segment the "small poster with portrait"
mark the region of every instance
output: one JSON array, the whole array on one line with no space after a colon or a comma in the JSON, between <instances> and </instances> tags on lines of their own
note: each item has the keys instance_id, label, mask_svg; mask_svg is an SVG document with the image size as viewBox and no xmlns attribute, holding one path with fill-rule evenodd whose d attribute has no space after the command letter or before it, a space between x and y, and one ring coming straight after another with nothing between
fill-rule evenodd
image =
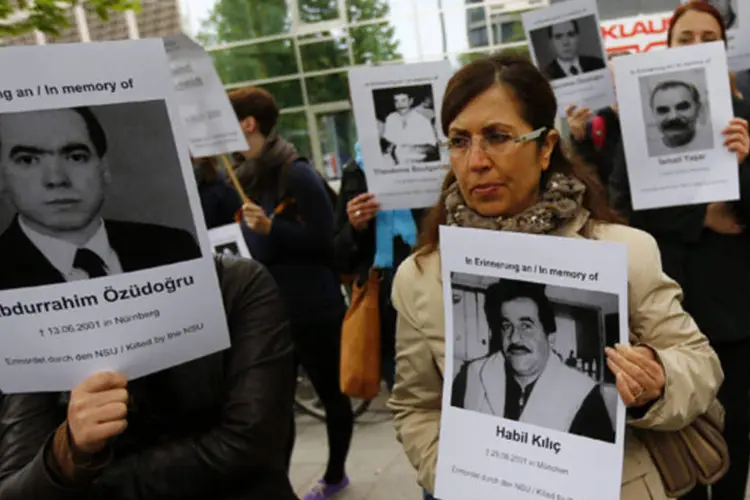
<instances>
[{"instance_id":1,"label":"small poster with portrait","mask_svg":"<svg viewBox=\"0 0 750 500\"><path fill-rule=\"evenodd\" d=\"M728 59L728 66L731 71L740 71L750 69L750 3L746 0L703 0L718 10L722 18L727 34L727 43L726 48ZM681 33L675 33L676 41L680 42ZM691 39L695 34L684 34ZM684 5L689 0L681 0Z\"/></svg>"},{"instance_id":2,"label":"small poster with portrait","mask_svg":"<svg viewBox=\"0 0 750 500\"><path fill-rule=\"evenodd\" d=\"M734 200L739 199L739 174L736 154L724 147L723 131L734 116L728 74L726 53L722 42L712 42L692 46L652 52L614 59L618 97L621 103L630 103L619 107L632 206L636 210Z\"/></svg>"},{"instance_id":3,"label":"small poster with portrait","mask_svg":"<svg viewBox=\"0 0 750 500\"><path fill-rule=\"evenodd\" d=\"M571 105L588 108L594 110L614 105L615 99L612 77L608 68L605 48L601 32L597 7L595 0L567 0L544 8L527 11L521 15L527 38L530 42L530 53L533 62L547 77L557 97L559 115L564 117L566 108Z\"/></svg>"},{"instance_id":4,"label":"small poster with portrait","mask_svg":"<svg viewBox=\"0 0 750 500\"><path fill-rule=\"evenodd\" d=\"M453 72L449 61L441 61L406 65L354 68L348 72L354 113L362 154L362 167L366 176L369 192L374 194L382 210L425 208L433 205L438 199L442 181L448 170L448 159L444 135L441 129L439 111L446 85Z\"/></svg>"},{"instance_id":5,"label":"small poster with portrait","mask_svg":"<svg viewBox=\"0 0 750 500\"><path fill-rule=\"evenodd\" d=\"M229 348L230 342L223 303L194 175L164 47L160 38L78 44L8 47L0 53L3 72L0 76L0 87L11 93L0 101L0 172L4 191L0 203L0 332L0 392L68 392L96 371L115 371L132 380Z\"/></svg>"},{"instance_id":6,"label":"small poster with portrait","mask_svg":"<svg viewBox=\"0 0 750 500\"><path fill-rule=\"evenodd\" d=\"M445 369L435 498L526 500L530 498L573 499L619 499L625 439L625 408L605 356L605 348L628 343L627 247L621 243L442 226L440 238L445 317Z\"/></svg>"},{"instance_id":7,"label":"small poster with portrait","mask_svg":"<svg viewBox=\"0 0 750 500\"><path fill-rule=\"evenodd\" d=\"M209 236L214 254L235 257L252 258L248 247L243 236L241 226L237 223L217 227L209 230Z\"/></svg>"}]
</instances>

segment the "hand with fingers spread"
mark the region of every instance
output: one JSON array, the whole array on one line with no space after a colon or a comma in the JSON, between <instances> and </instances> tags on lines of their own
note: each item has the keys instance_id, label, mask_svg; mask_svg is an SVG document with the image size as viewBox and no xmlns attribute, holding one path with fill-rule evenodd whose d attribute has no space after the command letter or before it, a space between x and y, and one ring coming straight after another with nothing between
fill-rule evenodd
<instances>
[{"instance_id":1,"label":"hand with fingers spread","mask_svg":"<svg viewBox=\"0 0 750 500\"><path fill-rule=\"evenodd\" d=\"M67 413L67 418L71 440L71 445L77 453L86 456L92 456L103 450L111 438L121 434L127 428L127 404L128 400L127 379L118 373L108 372L100 372L89 377L72 391Z\"/></svg>"},{"instance_id":2,"label":"hand with fingers spread","mask_svg":"<svg viewBox=\"0 0 750 500\"><path fill-rule=\"evenodd\" d=\"M724 129L722 133L725 137L724 145L731 151L737 154L738 164L742 164L747 158L750 151L750 136L748 132L748 121L740 118L733 118L729 123L728 127Z\"/></svg>"},{"instance_id":3,"label":"hand with fingers spread","mask_svg":"<svg viewBox=\"0 0 750 500\"><path fill-rule=\"evenodd\" d=\"M614 349L609 347L605 349L608 367L616 375L616 385L619 393L626 407L641 407L661 397L665 386L665 377L664 370L653 351L649 348L644 346L632 346L617 344Z\"/></svg>"},{"instance_id":4,"label":"hand with fingers spread","mask_svg":"<svg viewBox=\"0 0 750 500\"><path fill-rule=\"evenodd\" d=\"M350 200L347 205L347 214L350 224L358 231L364 230L370 222L376 216L379 209L379 204L375 199L375 195L370 193L363 193Z\"/></svg>"},{"instance_id":5,"label":"hand with fingers spread","mask_svg":"<svg viewBox=\"0 0 750 500\"><path fill-rule=\"evenodd\" d=\"M585 107L580 108L574 105L569 105L566 110L566 118L573 137L576 141L582 141L586 138L587 130L586 130L588 121L592 118L593 115L589 109Z\"/></svg>"}]
</instances>

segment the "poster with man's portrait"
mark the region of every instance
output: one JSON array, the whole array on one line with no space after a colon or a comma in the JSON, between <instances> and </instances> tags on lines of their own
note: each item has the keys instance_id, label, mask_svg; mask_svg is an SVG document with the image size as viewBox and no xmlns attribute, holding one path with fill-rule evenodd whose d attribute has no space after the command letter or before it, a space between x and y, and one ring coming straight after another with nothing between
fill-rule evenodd
<instances>
[{"instance_id":1,"label":"poster with man's portrait","mask_svg":"<svg viewBox=\"0 0 750 500\"><path fill-rule=\"evenodd\" d=\"M628 342L627 250L624 244L443 226L440 233L446 351L436 487L437 498L522 498L525 490L514 487L520 483L532 491L555 492L559 498L615 498L620 494L626 412L604 349ZM483 480L476 480L469 471L481 471Z\"/></svg>"},{"instance_id":2,"label":"poster with man's portrait","mask_svg":"<svg viewBox=\"0 0 750 500\"><path fill-rule=\"evenodd\" d=\"M564 110L570 105L597 109L614 104L615 100L611 74L608 70L606 54L600 28L597 6L595 0L568 0L545 8L531 10L523 13L521 17L529 41L532 60L550 81L558 101L560 113L564 115Z\"/></svg>"},{"instance_id":3,"label":"poster with man's portrait","mask_svg":"<svg viewBox=\"0 0 750 500\"><path fill-rule=\"evenodd\" d=\"M433 205L439 195L440 187L448 167L447 149L443 146L446 140L440 125L439 109L447 82L453 72L449 61L377 67L361 67L350 70L349 79L353 107L362 155L362 164L367 180L368 190L375 195L383 210L422 208Z\"/></svg>"},{"instance_id":4,"label":"poster with man's portrait","mask_svg":"<svg viewBox=\"0 0 750 500\"><path fill-rule=\"evenodd\" d=\"M251 254L243 236L241 226L237 223L217 227L209 230L209 238L215 255L221 255L231 257L236 257L251 258Z\"/></svg>"},{"instance_id":5,"label":"poster with man's portrait","mask_svg":"<svg viewBox=\"0 0 750 500\"><path fill-rule=\"evenodd\" d=\"M229 343L225 317L185 136L179 118L163 43L158 39L87 44L10 47L3 50L0 59L7 70L0 78L0 87L11 92L0 104L0 330L15 334L0 336L0 349L6 361L0 365L0 391L5 392L69 391L93 372L115 370L132 379L224 349Z\"/></svg>"},{"instance_id":6,"label":"poster with man's portrait","mask_svg":"<svg viewBox=\"0 0 750 500\"><path fill-rule=\"evenodd\" d=\"M619 107L632 205L635 210L735 200L739 198L739 182L736 155L725 148L723 131L734 116L725 48L723 42L712 42L693 46L672 48L668 51L656 51L613 59L619 102L632 104Z\"/></svg>"}]
</instances>

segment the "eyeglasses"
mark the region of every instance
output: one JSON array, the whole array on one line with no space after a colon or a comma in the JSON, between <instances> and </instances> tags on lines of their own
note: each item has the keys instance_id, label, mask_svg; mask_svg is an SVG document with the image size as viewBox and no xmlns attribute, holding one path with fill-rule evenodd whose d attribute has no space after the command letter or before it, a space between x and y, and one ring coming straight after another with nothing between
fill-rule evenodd
<instances>
[{"instance_id":1,"label":"eyeglasses","mask_svg":"<svg viewBox=\"0 0 750 500\"><path fill-rule=\"evenodd\" d=\"M507 152L509 146L537 140L547 131L547 127L541 127L527 134L515 138L509 134L496 131L488 132L479 136L479 145L483 152L491 156L502 154ZM448 139L444 144L454 158L465 158L471 150L473 146L473 136L456 136Z\"/></svg>"}]
</instances>

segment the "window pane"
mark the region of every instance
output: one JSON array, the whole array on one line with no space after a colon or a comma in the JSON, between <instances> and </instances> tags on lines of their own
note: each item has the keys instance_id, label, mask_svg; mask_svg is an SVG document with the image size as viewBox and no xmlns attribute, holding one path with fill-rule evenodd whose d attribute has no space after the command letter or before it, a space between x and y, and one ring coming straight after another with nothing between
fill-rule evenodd
<instances>
[{"instance_id":1,"label":"window pane","mask_svg":"<svg viewBox=\"0 0 750 500\"><path fill-rule=\"evenodd\" d=\"M289 31L291 23L286 0L218 0L207 19L202 19L195 22L199 27L198 39L209 46L221 43L249 40L260 37L285 33Z\"/></svg>"},{"instance_id":2,"label":"window pane","mask_svg":"<svg viewBox=\"0 0 750 500\"><path fill-rule=\"evenodd\" d=\"M396 36L395 28L388 22L384 22L378 24L363 26L349 29L352 39L354 58L355 64L366 64L403 59L400 49L400 44Z\"/></svg>"},{"instance_id":3,"label":"window pane","mask_svg":"<svg viewBox=\"0 0 750 500\"><path fill-rule=\"evenodd\" d=\"M299 16L301 22L308 24L333 20L340 18L337 5L337 0L298 0Z\"/></svg>"},{"instance_id":4,"label":"window pane","mask_svg":"<svg viewBox=\"0 0 750 500\"><path fill-rule=\"evenodd\" d=\"M471 8L466 11L466 21L468 40L468 44L470 48L484 47L489 45L487 25L484 7L479 8Z\"/></svg>"},{"instance_id":5,"label":"window pane","mask_svg":"<svg viewBox=\"0 0 750 500\"><path fill-rule=\"evenodd\" d=\"M280 136L293 144L296 148L299 155L308 158L312 163L312 153L307 120L304 112L298 112L294 113L287 113L280 115L277 125L277 129Z\"/></svg>"},{"instance_id":6,"label":"window pane","mask_svg":"<svg viewBox=\"0 0 750 500\"><path fill-rule=\"evenodd\" d=\"M333 40L327 40L319 42L300 44L300 49L303 66L304 71L311 71L333 69L339 67L346 67L350 65L347 43L345 37L340 37Z\"/></svg>"},{"instance_id":7,"label":"window pane","mask_svg":"<svg viewBox=\"0 0 750 500\"><path fill-rule=\"evenodd\" d=\"M264 43L211 52L218 72L222 80L225 84L283 76L297 73L298 71L291 40L283 40Z\"/></svg>"},{"instance_id":8,"label":"window pane","mask_svg":"<svg viewBox=\"0 0 750 500\"><path fill-rule=\"evenodd\" d=\"M261 85L260 86L271 93L274 97L280 109L302 106L304 104L302 95L301 82L297 79L294 80L278 82Z\"/></svg>"},{"instance_id":9,"label":"window pane","mask_svg":"<svg viewBox=\"0 0 750 500\"><path fill-rule=\"evenodd\" d=\"M351 111L334 112L317 115L317 126L323 160L323 172L328 180L339 179L344 165L351 159L357 138L353 115Z\"/></svg>"},{"instance_id":10,"label":"window pane","mask_svg":"<svg viewBox=\"0 0 750 500\"><path fill-rule=\"evenodd\" d=\"M494 36L496 44L502 44L522 41L526 39L522 22L519 20L512 20L499 23L493 23Z\"/></svg>"},{"instance_id":11,"label":"window pane","mask_svg":"<svg viewBox=\"0 0 750 500\"><path fill-rule=\"evenodd\" d=\"M387 0L371 0L363 2L362 0L347 0L348 16L349 22L353 23L370 20L385 18L392 12L391 6ZM390 1L398 6L408 3L404 1L396 2L392 0Z\"/></svg>"},{"instance_id":12,"label":"window pane","mask_svg":"<svg viewBox=\"0 0 750 500\"><path fill-rule=\"evenodd\" d=\"M348 99L349 94L348 79L347 73L343 73L306 78L308 97L311 104L316 104L328 102L344 101Z\"/></svg>"}]
</instances>

